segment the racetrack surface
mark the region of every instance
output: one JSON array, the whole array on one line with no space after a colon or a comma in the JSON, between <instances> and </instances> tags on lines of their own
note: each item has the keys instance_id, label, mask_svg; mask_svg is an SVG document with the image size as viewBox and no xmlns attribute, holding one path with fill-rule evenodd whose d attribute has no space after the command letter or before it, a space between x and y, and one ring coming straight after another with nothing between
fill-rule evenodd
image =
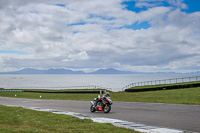
<instances>
[{"instance_id":1,"label":"racetrack surface","mask_svg":"<svg viewBox=\"0 0 200 133\"><path fill-rule=\"evenodd\" d=\"M151 126L156 126L168 128L181 130L185 131L200 132L200 106L198 105L193 105L173 104L151 103L128 102L114 102L112 106L111 112L107 114L100 112L91 113L89 109L91 105L89 101L81 101L59 100L46 100L26 99L14 98L0 97L0 104L3 105L13 105L17 106L36 107L41 108L58 110L60 111L73 112L85 114L92 116L104 117L109 118L122 120L132 122L140 123Z\"/></svg>"}]
</instances>

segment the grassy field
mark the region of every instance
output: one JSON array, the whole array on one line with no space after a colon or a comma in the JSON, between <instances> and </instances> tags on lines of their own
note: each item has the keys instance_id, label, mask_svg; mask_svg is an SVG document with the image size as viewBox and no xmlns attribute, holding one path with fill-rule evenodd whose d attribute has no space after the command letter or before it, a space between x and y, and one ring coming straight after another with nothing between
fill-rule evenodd
<instances>
[{"instance_id":1,"label":"grassy field","mask_svg":"<svg viewBox=\"0 0 200 133\"><path fill-rule=\"evenodd\" d=\"M8 107L0 105L0 132L5 133L95 133L110 132L123 133L127 132L134 133L138 133L135 131L131 130L114 126L111 124L96 123L89 119L81 119L71 116L59 114L55 114L48 112L36 111L22 108L18 107Z\"/></svg>"},{"instance_id":2,"label":"grassy field","mask_svg":"<svg viewBox=\"0 0 200 133\"><path fill-rule=\"evenodd\" d=\"M182 104L193 104L200 105L200 87L196 87L198 88L189 88L185 89L169 90L153 91L143 92L131 93L125 92L123 93L113 94L113 98L111 99L118 101L125 101L140 102L144 102L161 103L165 103Z\"/></svg>"},{"instance_id":3,"label":"grassy field","mask_svg":"<svg viewBox=\"0 0 200 133\"><path fill-rule=\"evenodd\" d=\"M158 91L140 92L135 93L121 92L111 92L111 97L113 101L121 101L140 102L145 102L162 103L166 103L185 104L193 104L200 105L200 87L195 87L197 88L189 88L173 90L164 90ZM98 94L77 94L57 93L42 93L22 92L0 92L0 96L11 97L23 98L40 99L40 96L42 96L41 99L45 99L64 100L94 100L92 99L98 96Z\"/></svg>"}]
</instances>

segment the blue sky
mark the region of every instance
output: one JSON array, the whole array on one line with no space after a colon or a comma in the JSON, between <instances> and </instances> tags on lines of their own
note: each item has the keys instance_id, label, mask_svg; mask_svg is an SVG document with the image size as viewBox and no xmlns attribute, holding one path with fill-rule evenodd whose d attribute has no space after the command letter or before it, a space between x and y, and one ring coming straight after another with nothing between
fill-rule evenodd
<instances>
[{"instance_id":1,"label":"blue sky","mask_svg":"<svg viewBox=\"0 0 200 133\"><path fill-rule=\"evenodd\" d=\"M68 0L37 0L33 1L29 0L25 1L16 0L14 1L0 1L0 17L5 19L0 20L1 29L0 30L0 72L28 68L45 69L54 68L63 68L75 70L82 70L87 72L103 68L114 68L127 71L148 72L191 72L200 71L200 36L200 0L108 0L96 0L92 1L88 0L78 0L74 1Z\"/></svg>"},{"instance_id":2,"label":"blue sky","mask_svg":"<svg viewBox=\"0 0 200 133\"><path fill-rule=\"evenodd\" d=\"M186 0L184 1L185 3L188 7L188 8L182 11L187 11L185 12L190 13L200 11L200 7L199 4L200 6L200 1L198 0Z\"/></svg>"},{"instance_id":3,"label":"blue sky","mask_svg":"<svg viewBox=\"0 0 200 133\"><path fill-rule=\"evenodd\" d=\"M9 54L27 54L23 51L20 51L12 50L0 50L0 53Z\"/></svg>"},{"instance_id":4,"label":"blue sky","mask_svg":"<svg viewBox=\"0 0 200 133\"><path fill-rule=\"evenodd\" d=\"M126 7L126 9L136 12L137 12L137 13L148 9L149 8L144 6L142 7L136 7L134 6L138 3L143 3L144 5L144 3L154 6L152 5L164 6L168 7L172 7L176 9L177 7L177 5L173 5L167 0L157 0L151 1L145 0L147 1L143 0L145 1L139 0L132 0L134 1L129 0L131 1L126 1L121 4L124 4ZM193 12L200 11L200 6L199 8L200 1L198 0L170 0L175 3L182 2L187 5L186 9L181 9L181 10L186 12L189 13Z\"/></svg>"}]
</instances>

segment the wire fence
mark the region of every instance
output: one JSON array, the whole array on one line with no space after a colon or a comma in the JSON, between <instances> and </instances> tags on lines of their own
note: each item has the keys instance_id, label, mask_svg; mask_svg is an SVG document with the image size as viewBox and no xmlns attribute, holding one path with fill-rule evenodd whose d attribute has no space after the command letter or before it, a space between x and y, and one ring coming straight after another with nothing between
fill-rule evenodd
<instances>
[{"instance_id":1,"label":"wire fence","mask_svg":"<svg viewBox=\"0 0 200 133\"><path fill-rule=\"evenodd\" d=\"M176 78L172 79L156 80L150 81L138 82L132 83L122 88L122 92L123 91L126 89L127 89L138 86L144 86L157 85L168 84L183 83L187 82L200 81L200 76L196 76L194 77L190 77Z\"/></svg>"}]
</instances>

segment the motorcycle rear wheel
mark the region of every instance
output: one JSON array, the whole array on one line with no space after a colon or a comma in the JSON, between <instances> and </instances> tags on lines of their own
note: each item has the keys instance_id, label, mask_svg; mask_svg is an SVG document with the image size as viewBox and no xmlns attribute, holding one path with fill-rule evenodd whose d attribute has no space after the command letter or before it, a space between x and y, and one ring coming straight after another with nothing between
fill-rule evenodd
<instances>
[{"instance_id":1,"label":"motorcycle rear wheel","mask_svg":"<svg viewBox=\"0 0 200 133\"><path fill-rule=\"evenodd\" d=\"M111 109L111 105L110 104L106 104L104 108L104 113L109 113Z\"/></svg>"},{"instance_id":2,"label":"motorcycle rear wheel","mask_svg":"<svg viewBox=\"0 0 200 133\"><path fill-rule=\"evenodd\" d=\"M90 110L91 112L95 112L96 110L93 105L91 105Z\"/></svg>"}]
</instances>

